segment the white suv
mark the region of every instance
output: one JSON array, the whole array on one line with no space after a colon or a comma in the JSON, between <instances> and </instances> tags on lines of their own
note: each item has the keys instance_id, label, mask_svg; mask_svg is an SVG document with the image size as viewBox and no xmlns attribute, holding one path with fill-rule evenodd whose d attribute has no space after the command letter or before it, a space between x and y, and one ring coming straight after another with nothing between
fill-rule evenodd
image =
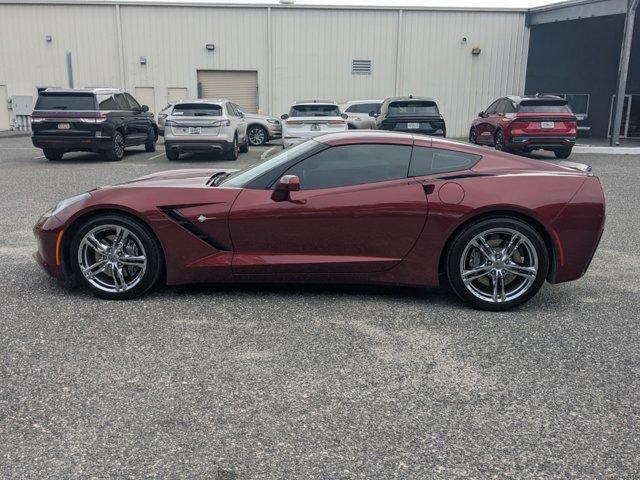
<instances>
[{"instance_id":1,"label":"white suv","mask_svg":"<svg viewBox=\"0 0 640 480\"><path fill-rule=\"evenodd\" d=\"M341 110L348 115L347 122L349 129L375 129L376 121L369 113L373 112L377 114L380 112L380 107L383 101L381 100L359 100L357 101L349 101L341 105L340 106Z\"/></svg>"},{"instance_id":2,"label":"white suv","mask_svg":"<svg viewBox=\"0 0 640 480\"><path fill-rule=\"evenodd\" d=\"M347 115L341 113L339 106L333 102L317 101L310 102L298 102L291 107L289 114L282 115L282 130L283 148L299 143L319 135L343 131L348 129L346 121Z\"/></svg>"},{"instance_id":3,"label":"white suv","mask_svg":"<svg viewBox=\"0 0 640 480\"><path fill-rule=\"evenodd\" d=\"M228 159L235 160L240 152L246 153L248 149L247 123L243 113L237 110L233 103L226 99L200 99L196 100L187 100L175 103L165 120L164 131L164 140L166 155L169 160L177 160L182 152L211 152L224 153Z\"/></svg>"}]
</instances>

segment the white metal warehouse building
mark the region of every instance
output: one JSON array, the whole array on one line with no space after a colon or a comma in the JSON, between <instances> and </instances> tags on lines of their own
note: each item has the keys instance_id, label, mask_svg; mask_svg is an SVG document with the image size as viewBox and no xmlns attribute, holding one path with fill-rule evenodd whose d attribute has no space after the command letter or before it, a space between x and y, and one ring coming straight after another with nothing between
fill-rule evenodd
<instances>
[{"instance_id":1,"label":"white metal warehouse building","mask_svg":"<svg viewBox=\"0 0 640 480\"><path fill-rule=\"evenodd\" d=\"M296 100L331 99L339 102L411 94L436 98L447 122L449 136L465 136L471 120L496 97L524 92L529 33L523 9L488 9L480 10L441 8L356 7L158 2L72 0L49 2L0 0L0 130L16 126L23 109L18 103L36 99L39 88L69 86L69 59L74 87L124 87L156 113L171 100L197 96L230 98L249 110L280 116ZM353 70L355 60L360 71Z\"/></svg>"}]
</instances>

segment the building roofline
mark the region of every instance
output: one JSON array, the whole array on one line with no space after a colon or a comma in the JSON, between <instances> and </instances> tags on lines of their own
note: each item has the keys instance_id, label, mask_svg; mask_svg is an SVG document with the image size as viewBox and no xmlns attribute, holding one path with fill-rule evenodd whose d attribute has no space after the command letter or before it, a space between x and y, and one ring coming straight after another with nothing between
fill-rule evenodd
<instances>
[{"instance_id":1,"label":"building roofline","mask_svg":"<svg viewBox=\"0 0 640 480\"><path fill-rule=\"evenodd\" d=\"M54 0L0 0L0 4L29 5L84 5L155 6L188 7L242 8L253 8L262 9L266 8L281 9L309 9L332 10L353 10L428 11L492 12L523 13L529 12L529 8L489 7L465 7L443 6L427 6L379 5L338 5L304 4L254 3L226 3L213 0L189 1L182 2L173 0Z\"/></svg>"}]
</instances>

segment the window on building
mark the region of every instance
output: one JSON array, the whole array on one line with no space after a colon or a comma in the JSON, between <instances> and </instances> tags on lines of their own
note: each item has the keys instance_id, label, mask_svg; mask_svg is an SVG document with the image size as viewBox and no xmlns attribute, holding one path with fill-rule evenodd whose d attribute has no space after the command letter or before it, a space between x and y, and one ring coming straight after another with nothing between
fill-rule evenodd
<instances>
[{"instance_id":1,"label":"window on building","mask_svg":"<svg viewBox=\"0 0 640 480\"><path fill-rule=\"evenodd\" d=\"M411 156L411 147L402 145L361 144L333 147L318 153L293 166L285 173L299 176L301 189L313 189L328 188L371 183L406 178Z\"/></svg>"}]
</instances>

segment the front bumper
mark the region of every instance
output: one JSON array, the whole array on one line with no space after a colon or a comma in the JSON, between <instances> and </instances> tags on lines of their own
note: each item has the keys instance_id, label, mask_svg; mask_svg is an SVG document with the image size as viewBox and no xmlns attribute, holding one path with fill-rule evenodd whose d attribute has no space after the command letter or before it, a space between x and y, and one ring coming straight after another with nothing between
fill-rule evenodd
<instances>
[{"instance_id":1,"label":"front bumper","mask_svg":"<svg viewBox=\"0 0 640 480\"><path fill-rule=\"evenodd\" d=\"M282 134L282 128L281 124L276 125L274 124L268 124L267 126L267 130L270 141L272 139L276 139L281 138Z\"/></svg>"},{"instance_id":2,"label":"front bumper","mask_svg":"<svg viewBox=\"0 0 640 480\"><path fill-rule=\"evenodd\" d=\"M79 136L68 137L51 135L51 136L32 135L32 142L35 147L43 149L53 149L69 151L98 151L108 149L111 144L111 137Z\"/></svg>"},{"instance_id":3,"label":"front bumper","mask_svg":"<svg viewBox=\"0 0 640 480\"><path fill-rule=\"evenodd\" d=\"M575 145L576 137L574 136L550 136L546 137L540 136L512 136L507 145L508 147L516 149L546 149L571 148Z\"/></svg>"},{"instance_id":4,"label":"front bumper","mask_svg":"<svg viewBox=\"0 0 640 480\"><path fill-rule=\"evenodd\" d=\"M62 243L64 232L62 224L56 216L46 217L42 216L32 229L37 241L37 251L32 255L43 270L53 277L61 279L65 276L62 260Z\"/></svg>"}]
</instances>

